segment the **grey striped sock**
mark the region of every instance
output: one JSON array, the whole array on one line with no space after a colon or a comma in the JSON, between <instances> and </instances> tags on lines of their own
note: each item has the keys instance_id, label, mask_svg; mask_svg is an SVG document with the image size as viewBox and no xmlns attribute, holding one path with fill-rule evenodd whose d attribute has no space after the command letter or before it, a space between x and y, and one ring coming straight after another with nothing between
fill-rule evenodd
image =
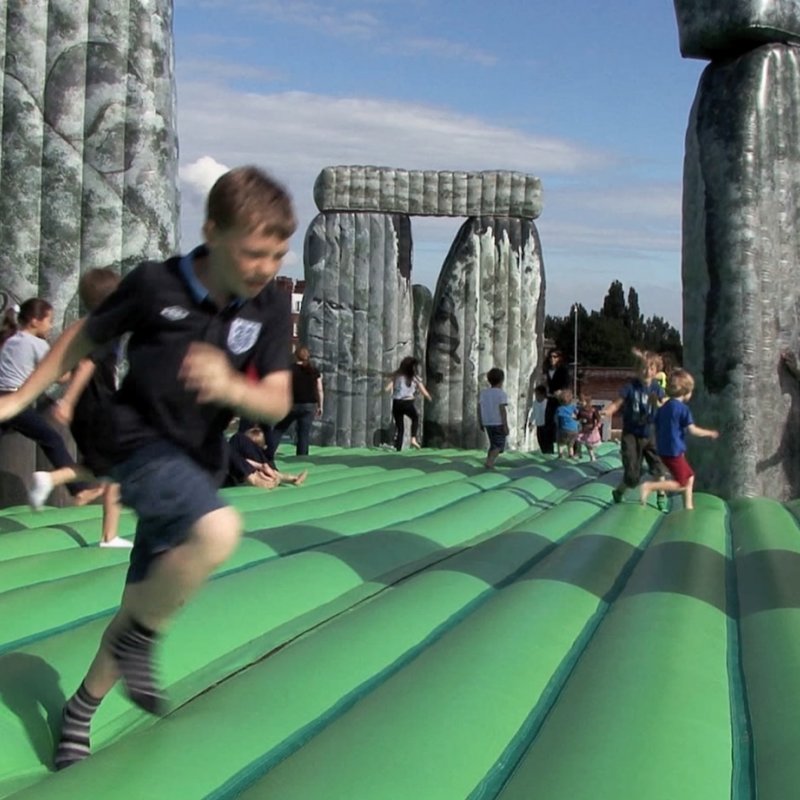
<instances>
[{"instance_id":1,"label":"grey striped sock","mask_svg":"<svg viewBox=\"0 0 800 800\"><path fill-rule=\"evenodd\" d=\"M88 757L91 753L90 744L90 731L91 719L102 701L90 695L82 683L75 694L66 704L64 708L61 733L54 757L54 765L57 770L61 770Z\"/></svg>"},{"instance_id":2,"label":"grey striped sock","mask_svg":"<svg viewBox=\"0 0 800 800\"><path fill-rule=\"evenodd\" d=\"M159 634L133 621L129 629L121 634L111 643L110 648L121 674L126 691L132 702L149 713L160 716L165 713L165 697L158 687L155 672L153 653Z\"/></svg>"}]
</instances>

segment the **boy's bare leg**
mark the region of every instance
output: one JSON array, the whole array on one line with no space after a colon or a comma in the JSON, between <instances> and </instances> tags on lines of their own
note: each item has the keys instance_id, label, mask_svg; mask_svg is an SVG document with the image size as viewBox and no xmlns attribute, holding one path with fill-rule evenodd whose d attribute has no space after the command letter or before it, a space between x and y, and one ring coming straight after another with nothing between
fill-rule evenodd
<instances>
[{"instance_id":1,"label":"boy's bare leg","mask_svg":"<svg viewBox=\"0 0 800 800\"><path fill-rule=\"evenodd\" d=\"M118 536L119 524L121 513L120 493L118 483L106 484L103 496L103 510L101 544L121 547L132 546L132 543Z\"/></svg>"},{"instance_id":2,"label":"boy's bare leg","mask_svg":"<svg viewBox=\"0 0 800 800\"><path fill-rule=\"evenodd\" d=\"M694 510L693 497L693 492L694 476L691 476L688 480L683 490L685 493L685 508L688 510Z\"/></svg>"},{"instance_id":3,"label":"boy's bare leg","mask_svg":"<svg viewBox=\"0 0 800 800\"><path fill-rule=\"evenodd\" d=\"M659 480L655 481L643 482L640 486L640 500L642 505L646 505L648 497L653 491L664 492L679 492L683 491L683 487L675 480Z\"/></svg>"},{"instance_id":4,"label":"boy's bare leg","mask_svg":"<svg viewBox=\"0 0 800 800\"><path fill-rule=\"evenodd\" d=\"M487 457L485 464L487 469L493 469L497 458L500 452L499 450L493 449L488 452Z\"/></svg>"},{"instance_id":5,"label":"boy's bare leg","mask_svg":"<svg viewBox=\"0 0 800 800\"><path fill-rule=\"evenodd\" d=\"M144 580L126 585L119 610L103 634L99 649L79 690L68 702L65 708L61 737L55 756L56 768L61 769L90 755L89 736L91 716L118 679L122 676L128 694L137 705L152 713L161 713L164 700L155 680L152 652L158 638L176 612L202 585L211 573L232 554L239 541L241 533L241 520L237 512L228 506L206 514L192 526L188 540L157 558Z\"/></svg>"},{"instance_id":6,"label":"boy's bare leg","mask_svg":"<svg viewBox=\"0 0 800 800\"><path fill-rule=\"evenodd\" d=\"M169 550L155 560L145 579L139 582L127 584L123 593L120 610L109 626L107 633L113 633L132 621L156 633L163 631L172 617L201 586L212 572L228 559L238 544L241 532L241 520L237 512L229 507L223 507L205 515L194 524L186 542ZM101 697L109 690L101 682L92 680L87 686L95 697Z\"/></svg>"}]
</instances>

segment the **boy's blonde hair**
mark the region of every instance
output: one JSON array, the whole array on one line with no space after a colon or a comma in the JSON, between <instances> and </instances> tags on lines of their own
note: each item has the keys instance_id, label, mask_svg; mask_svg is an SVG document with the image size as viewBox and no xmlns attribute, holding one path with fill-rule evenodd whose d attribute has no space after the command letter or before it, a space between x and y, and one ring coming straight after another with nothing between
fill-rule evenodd
<instances>
[{"instance_id":1,"label":"boy's blonde hair","mask_svg":"<svg viewBox=\"0 0 800 800\"><path fill-rule=\"evenodd\" d=\"M295 231L297 223L290 196L284 187L259 168L251 165L230 170L219 178L212 187L207 198L206 214L207 220L213 223L218 230L226 231L238 226L248 232L255 232L268 236L274 235L283 240L289 239Z\"/></svg>"},{"instance_id":2,"label":"boy's blonde hair","mask_svg":"<svg viewBox=\"0 0 800 800\"><path fill-rule=\"evenodd\" d=\"M678 367L671 372L669 379L667 389L667 393L670 397L679 398L687 396L693 392L695 384L693 376L687 371Z\"/></svg>"},{"instance_id":3,"label":"boy's blonde hair","mask_svg":"<svg viewBox=\"0 0 800 800\"><path fill-rule=\"evenodd\" d=\"M663 365L663 361L661 357L658 353L652 351L644 350L635 347L631 350L638 363L642 374L651 371L657 372L661 370Z\"/></svg>"},{"instance_id":4,"label":"boy's blonde hair","mask_svg":"<svg viewBox=\"0 0 800 800\"><path fill-rule=\"evenodd\" d=\"M554 394L558 401L562 405L566 405L572 402L574 398L572 390L566 388L558 391Z\"/></svg>"}]
</instances>

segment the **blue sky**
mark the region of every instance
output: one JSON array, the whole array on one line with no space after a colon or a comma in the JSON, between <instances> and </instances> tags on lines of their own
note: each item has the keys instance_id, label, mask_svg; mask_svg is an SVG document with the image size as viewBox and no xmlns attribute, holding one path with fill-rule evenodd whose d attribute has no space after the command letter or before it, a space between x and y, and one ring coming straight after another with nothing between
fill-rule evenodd
<instances>
[{"instance_id":1,"label":"blue sky","mask_svg":"<svg viewBox=\"0 0 800 800\"><path fill-rule=\"evenodd\" d=\"M703 63L680 58L673 4L665 0L548 0L446 3L420 0L175 0L175 26L182 202L182 246L187 249L198 240L204 193L225 168L249 162L262 165L286 183L295 197L300 223L284 273L302 277L302 237L316 211L311 195L314 178L325 165L369 164L417 169L511 169L536 175L544 182L544 211L537 221L547 276L547 313L565 314L574 300L598 309L612 279L637 288L643 313L662 315L680 327L680 211L684 134ZM414 281L434 288L436 277L461 219L414 219Z\"/></svg>"}]
</instances>

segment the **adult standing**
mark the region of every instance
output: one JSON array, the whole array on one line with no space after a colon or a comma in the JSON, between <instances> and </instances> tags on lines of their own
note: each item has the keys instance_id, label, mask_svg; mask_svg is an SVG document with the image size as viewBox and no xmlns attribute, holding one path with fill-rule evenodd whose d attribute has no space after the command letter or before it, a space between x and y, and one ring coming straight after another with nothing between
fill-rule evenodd
<instances>
[{"instance_id":1,"label":"adult standing","mask_svg":"<svg viewBox=\"0 0 800 800\"><path fill-rule=\"evenodd\" d=\"M549 351L545 358L544 371L543 376L547 391L547 405L545 415L545 422L542 439L540 445L542 453L554 454L557 430L556 413L560 403L555 393L570 388L570 377L568 369L564 362L563 353L555 348Z\"/></svg>"},{"instance_id":2,"label":"adult standing","mask_svg":"<svg viewBox=\"0 0 800 800\"><path fill-rule=\"evenodd\" d=\"M417 374L419 360L410 356L403 358L398 368L392 373L390 381L386 384L386 390L392 392L392 413L395 425L395 434L394 445L396 450L401 450L404 432L405 416L411 420L411 447L420 448L417 436L419 425L419 416L415 404L415 398L418 390L427 400L431 400L431 395Z\"/></svg>"},{"instance_id":3,"label":"adult standing","mask_svg":"<svg viewBox=\"0 0 800 800\"><path fill-rule=\"evenodd\" d=\"M291 368L292 380L293 405L288 415L271 429L268 437L267 458L271 462L274 458L283 435L292 423L296 423L296 455L301 456L308 455L311 429L314 419L322 417L324 398L323 382L319 372L310 361L310 353L307 347L299 346L295 352L295 361Z\"/></svg>"}]
</instances>

